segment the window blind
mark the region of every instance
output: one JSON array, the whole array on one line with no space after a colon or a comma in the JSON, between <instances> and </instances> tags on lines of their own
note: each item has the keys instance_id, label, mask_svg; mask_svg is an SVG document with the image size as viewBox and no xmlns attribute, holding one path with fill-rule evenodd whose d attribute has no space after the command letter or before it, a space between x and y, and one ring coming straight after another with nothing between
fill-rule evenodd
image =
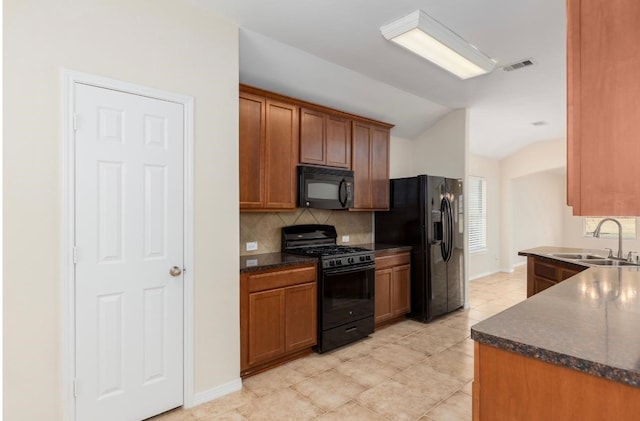
<instances>
[{"instance_id":1,"label":"window blind","mask_svg":"<svg viewBox=\"0 0 640 421\"><path fill-rule=\"evenodd\" d=\"M486 249L486 228L487 223L486 212L486 178L480 177L470 176L468 185L469 219L469 226L468 230L469 240L469 251L472 252Z\"/></svg>"}]
</instances>

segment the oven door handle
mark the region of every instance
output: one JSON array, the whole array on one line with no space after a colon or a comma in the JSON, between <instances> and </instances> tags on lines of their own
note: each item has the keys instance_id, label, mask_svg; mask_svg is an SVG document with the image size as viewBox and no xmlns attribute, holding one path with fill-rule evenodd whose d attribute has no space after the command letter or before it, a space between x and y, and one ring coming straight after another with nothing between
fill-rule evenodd
<instances>
[{"instance_id":1,"label":"oven door handle","mask_svg":"<svg viewBox=\"0 0 640 421\"><path fill-rule=\"evenodd\" d=\"M375 264L370 265L352 267L338 268L334 269L332 268L323 270L323 274L326 276L338 275L343 274L358 272L368 270L375 269Z\"/></svg>"}]
</instances>

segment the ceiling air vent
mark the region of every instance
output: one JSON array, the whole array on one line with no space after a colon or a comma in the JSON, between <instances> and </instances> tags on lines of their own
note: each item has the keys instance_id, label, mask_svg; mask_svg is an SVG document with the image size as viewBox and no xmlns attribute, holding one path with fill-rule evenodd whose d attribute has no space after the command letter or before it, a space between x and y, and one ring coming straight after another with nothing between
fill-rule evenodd
<instances>
[{"instance_id":1,"label":"ceiling air vent","mask_svg":"<svg viewBox=\"0 0 640 421\"><path fill-rule=\"evenodd\" d=\"M529 58L518 62L503 66L501 70L507 71L511 71L534 65L535 63L533 59Z\"/></svg>"}]
</instances>

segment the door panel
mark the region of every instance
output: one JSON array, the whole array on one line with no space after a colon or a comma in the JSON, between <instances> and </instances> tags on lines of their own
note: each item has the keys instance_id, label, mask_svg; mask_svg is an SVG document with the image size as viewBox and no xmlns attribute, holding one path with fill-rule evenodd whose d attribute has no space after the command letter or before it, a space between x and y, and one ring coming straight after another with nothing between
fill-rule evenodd
<instances>
[{"instance_id":1,"label":"door panel","mask_svg":"<svg viewBox=\"0 0 640 421\"><path fill-rule=\"evenodd\" d=\"M265 204L266 208L287 209L295 209L297 188L296 167L298 160L298 153L299 123L298 108L289 104L267 100L266 110L265 159L265 178L266 182L265 189L266 200Z\"/></svg>"},{"instance_id":2,"label":"door panel","mask_svg":"<svg viewBox=\"0 0 640 421\"><path fill-rule=\"evenodd\" d=\"M250 365L266 361L281 355L285 352L285 295L283 287L278 289L249 294L249 344L248 361Z\"/></svg>"},{"instance_id":3,"label":"door panel","mask_svg":"<svg viewBox=\"0 0 640 421\"><path fill-rule=\"evenodd\" d=\"M371 208L372 199L370 185L371 172L370 163L370 149L371 127L357 122L353 122L353 134L352 169L354 172L354 208Z\"/></svg>"},{"instance_id":4,"label":"door panel","mask_svg":"<svg viewBox=\"0 0 640 421\"><path fill-rule=\"evenodd\" d=\"M173 266L183 268L183 106L178 104L77 83L75 102L78 125L75 140L76 245L78 261L75 267L76 351L77 420L143 419L181 405L183 396L183 276L170 276L169 269Z\"/></svg>"},{"instance_id":5,"label":"door panel","mask_svg":"<svg viewBox=\"0 0 640 421\"><path fill-rule=\"evenodd\" d=\"M317 291L316 282L285 288L285 350L287 352L312 346L317 343Z\"/></svg>"},{"instance_id":6,"label":"door panel","mask_svg":"<svg viewBox=\"0 0 640 421\"><path fill-rule=\"evenodd\" d=\"M430 247L430 267L431 299L430 317L432 318L446 313L447 309L448 292L447 277L447 265L442 256L441 247L439 245Z\"/></svg>"},{"instance_id":7,"label":"door panel","mask_svg":"<svg viewBox=\"0 0 640 421\"><path fill-rule=\"evenodd\" d=\"M390 133L388 129L372 128L371 149L371 194L372 208L377 209L389 209L389 170L388 166L389 160L389 155Z\"/></svg>"},{"instance_id":8,"label":"door panel","mask_svg":"<svg viewBox=\"0 0 640 421\"><path fill-rule=\"evenodd\" d=\"M326 123L326 165L345 168L351 168L351 121L347 119L326 115L325 119Z\"/></svg>"},{"instance_id":9,"label":"door panel","mask_svg":"<svg viewBox=\"0 0 640 421\"><path fill-rule=\"evenodd\" d=\"M428 229L429 237L429 269L430 273L429 278L431 293L431 304L429 315L432 318L445 313L447 309L447 278L446 263L443 258L442 251L442 242L444 239L444 225L443 216L441 210L441 202L445 192L445 179L441 177L437 177L429 176L428 180L427 203L427 209L429 213L429 225Z\"/></svg>"},{"instance_id":10,"label":"door panel","mask_svg":"<svg viewBox=\"0 0 640 421\"><path fill-rule=\"evenodd\" d=\"M258 208L264 205L264 184L259 181L264 179L264 148L265 124L266 102L264 98L241 91L239 99L239 142L240 148L239 152L240 208Z\"/></svg>"},{"instance_id":11,"label":"door panel","mask_svg":"<svg viewBox=\"0 0 640 421\"><path fill-rule=\"evenodd\" d=\"M448 302L447 307L448 311L452 311L464 305L464 216L463 191L463 185L461 180L451 179L446 179L446 187L451 205L453 234L451 247L452 255L447 265L448 287Z\"/></svg>"},{"instance_id":12,"label":"door panel","mask_svg":"<svg viewBox=\"0 0 640 421\"><path fill-rule=\"evenodd\" d=\"M388 268L386 269L380 269L375 271L375 323L379 323L387 320L392 317L391 296L392 268Z\"/></svg>"},{"instance_id":13,"label":"door panel","mask_svg":"<svg viewBox=\"0 0 640 421\"><path fill-rule=\"evenodd\" d=\"M393 279L392 292L391 296L393 301L391 307L393 312L393 316L396 316L408 313L410 310L410 265L404 265L393 268Z\"/></svg>"},{"instance_id":14,"label":"door panel","mask_svg":"<svg viewBox=\"0 0 640 421\"><path fill-rule=\"evenodd\" d=\"M300 126L300 162L308 164L323 165L326 163L325 147L325 135L324 114L319 112L305 109L301 109Z\"/></svg>"}]
</instances>

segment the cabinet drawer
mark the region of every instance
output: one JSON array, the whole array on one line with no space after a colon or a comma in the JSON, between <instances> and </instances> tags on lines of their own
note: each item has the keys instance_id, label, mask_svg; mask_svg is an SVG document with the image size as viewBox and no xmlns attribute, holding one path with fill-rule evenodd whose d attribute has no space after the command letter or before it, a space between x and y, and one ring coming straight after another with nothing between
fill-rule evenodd
<instances>
[{"instance_id":1,"label":"cabinet drawer","mask_svg":"<svg viewBox=\"0 0 640 421\"><path fill-rule=\"evenodd\" d=\"M247 276L248 290L250 293L305 283L316 282L316 265L312 265L288 270L277 270Z\"/></svg>"},{"instance_id":2,"label":"cabinet drawer","mask_svg":"<svg viewBox=\"0 0 640 421\"><path fill-rule=\"evenodd\" d=\"M386 256L376 257L375 261L376 269L383 269L395 266L405 265L410 263L410 255L407 251L403 253L395 254Z\"/></svg>"},{"instance_id":3,"label":"cabinet drawer","mask_svg":"<svg viewBox=\"0 0 640 421\"><path fill-rule=\"evenodd\" d=\"M581 271L567 268L560 268L560 281L566 280L567 279L579 273Z\"/></svg>"},{"instance_id":4,"label":"cabinet drawer","mask_svg":"<svg viewBox=\"0 0 640 421\"><path fill-rule=\"evenodd\" d=\"M541 277L557 282L558 278L557 275L557 267L555 266L544 264L537 261L534 264L534 271L535 275Z\"/></svg>"},{"instance_id":5,"label":"cabinet drawer","mask_svg":"<svg viewBox=\"0 0 640 421\"><path fill-rule=\"evenodd\" d=\"M538 293L557 284L557 282L551 281L547 279L541 278L535 278L534 281L534 293Z\"/></svg>"}]
</instances>

